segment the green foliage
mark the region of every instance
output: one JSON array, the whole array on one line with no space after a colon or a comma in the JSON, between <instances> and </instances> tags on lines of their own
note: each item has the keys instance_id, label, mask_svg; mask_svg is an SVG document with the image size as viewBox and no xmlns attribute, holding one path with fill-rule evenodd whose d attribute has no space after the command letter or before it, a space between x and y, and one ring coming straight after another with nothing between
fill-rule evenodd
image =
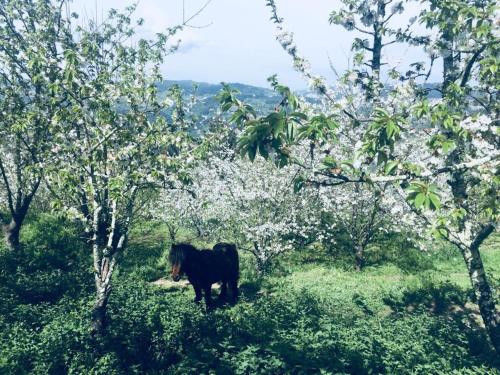
<instances>
[{"instance_id":1,"label":"green foliage","mask_svg":"<svg viewBox=\"0 0 500 375\"><path fill-rule=\"evenodd\" d=\"M91 289L91 281L89 277L91 270L90 254L83 241L81 228L75 225L68 220L45 214L30 219L24 228L22 240L25 244L21 253L15 254L0 248L0 293L7 298L0 308L3 311L9 312L12 307L7 301L15 303L28 303L55 302L65 295L77 296Z\"/></svg>"},{"instance_id":2,"label":"green foliage","mask_svg":"<svg viewBox=\"0 0 500 375\"><path fill-rule=\"evenodd\" d=\"M0 224L6 225L14 218L17 225L21 226L28 212L33 198L39 189L43 174L50 162L50 151L59 147L58 141L52 134L52 117L58 109L61 98L60 82L56 73L59 69L63 56L59 48L69 39L67 24L71 18L64 15L63 8L67 4L67 0L39 1L3 0L0 6L0 111L2 115L0 119L0 165L1 173L0 196ZM18 231L16 231L9 247L18 248Z\"/></svg>"},{"instance_id":3,"label":"green foliage","mask_svg":"<svg viewBox=\"0 0 500 375\"><path fill-rule=\"evenodd\" d=\"M158 224L141 223L133 228L129 251L109 302L110 332L103 340L96 340L90 333L92 290L82 290L80 294L67 294L48 303L39 301L24 302L5 297L0 312L0 372L8 374L39 373L85 373L108 374L143 373L190 374L348 373L357 374L382 373L414 374L443 373L496 373L494 358L483 331L470 316L477 314L469 302L467 275L461 272L460 263L453 261L456 252L444 253L432 268L411 267L403 274L387 264L388 260L379 260L378 267L369 266L365 272L357 274L317 263L331 264L331 257L320 258L318 250L302 252L288 258L287 273L277 272L257 283L247 256L242 255L241 301L234 306L221 307L209 312L192 302L193 290L169 291L153 286L140 279L140 264L161 264L165 244L154 240L163 230ZM70 244L77 228L45 215L29 223L25 236L35 241L40 255L45 245L49 253L62 244ZM498 263L498 247L493 246L485 255L485 263L492 266ZM42 263L46 270L55 267L51 261ZM399 258L409 258L409 252L400 250ZM52 227L53 238L44 231ZM418 265L424 259L408 260ZM92 275L87 272L87 281L92 282ZM398 242L392 237L387 244ZM40 233L45 233L45 240L40 239ZM74 283L82 283L76 277Z\"/></svg>"},{"instance_id":4,"label":"green foliage","mask_svg":"<svg viewBox=\"0 0 500 375\"><path fill-rule=\"evenodd\" d=\"M392 155L396 141L400 138L400 134L402 127L405 123L405 119L399 114L392 114L382 108L376 108L373 121L370 125L365 135L362 151L368 156L372 158L377 158L377 165L385 165L387 161L392 159Z\"/></svg>"},{"instance_id":5,"label":"green foliage","mask_svg":"<svg viewBox=\"0 0 500 375\"><path fill-rule=\"evenodd\" d=\"M369 267L379 267L390 264L396 266L402 273L409 274L413 274L429 270L435 270L435 261L439 256L438 251L429 251L425 252L419 249L415 248L410 233L390 233L383 236L379 236L372 246L368 248L365 255L366 259L366 265Z\"/></svg>"},{"instance_id":6,"label":"green foliage","mask_svg":"<svg viewBox=\"0 0 500 375\"><path fill-rule=\"evenodd\" d=\"M166 252L169 250L170 246L166 236L167 230L162 223L156 222L142 222L133 226L131 230L131 239L128 247L125 252L119 272L118 276L125 275L129 278L147 281L153 281L157 280L165 275L168 269Z\"/></svg>"},{"instance_id":7,"label":"green foliage","mask_svg":"<svg viewBox=\"0 0 500 375\"><path fill-rule=\"evenodd\" d=\"M328 116L321 114L312 117L306 124L299 129L299 138L304 139L308 139L315 142L320 142L324 141L328 139L335 140L336 138L334 131L338 127L338 123L334 120L333 116ZM307 116L303 114L298 113L296 114L302 116L304 120L307 120Z\"/></svg>"},{"instance_id":8,"label":"green foliage","mask_svg":"<svg viewBox=\"0 0 500 375\"><path fill-rule=\"evenodd\" d=\"M267 159L272 155L277 165L284 166L288 164L290 153L288 146L301 139L307 138L315 141L320 139L324 139L328 133L335 129L337 125L332 118L322 115L318 115L311 118L301 110L298 97L287 87L279 83L276 76L272 76L268 80L275 91L281 95L281 102L276 106L274 111L265 116L258 116L253 108L237 99L235 95L238 91L231 89L228 85L224 86L218 97L222 111L226 112L234 107L234 112L229 122L243 128L243 132L238 141L238 146L242 156L247 156L253 161L258 154Z\"/></svg>"},{"instance_id":9,"label":"green foliage","mask_svg":"<svg viewBox=\"0 0 500 375\"><path fill-rule=\"evenodd\" d=\"M70 27L72 17L61 16L66 0L25 2L8 0L0 13L1 56L0 95L2 158L15 164L1 170L12 218L16 207L23 207L23 218L41 180L42 170L61 196L54 208L74 207L86 223L86 233L69 221L44 214L33 218L23 232L23 252L0 251L0 373L180 373L270 374L275 373L498 373L498 358L494 358L482 327L475 322L478 315L464 272L458 271L452 259L432 259L411 246L404 234L386 233L366 249L367 268L355 276L340 269L342 260L353 256L344 226L336 232L337 245L329 249L317 242L303 253L277 262L269 277L257 279L247 257L242 256L241 302L234 306L223 306L211 312L191 303L192 290L169 292L149 284L167 273L165 258L169 243L157 227L133 229L129 248L122 254L138 190L158 184L190 183L187 160L201 152L187 131L184 97L179 85L171 88L168 95L173 99L172 124L165 119L166 103L159 100L160 68L164 56L173 50L167 42L181 27L172 28L150 40L127 43L136 31L130 18L134 5L121 14L112 9L103 24ZM446 238L452 229L462 227L475 211L492 232L498 213L498 176L474 176L455 166L480 154L464 124L479 102L487 114L499 112L489 88L498 86L498 46L491 17L496 8L494 1L470 2L463 0L430 1L430 11L423 11L420 21L439 35L434 47L423 37L420 42L436 48L446 61L441 101L433 105L419 97L410 104L381 106L380 58L383 46L401 41L418 42L409 33L389 28L388 21L403 10L403 2L396 2L388 12L384 1L343 0L345 8L331 14L330 22L374 36L374 41L356 38L353 45L355 67L369 64L371 71L355 69L352 82L362 87L374 109L370 109L365 130L356 116L344 110L336 116L319 114L305 108L297 96L273 76L268 80L280 99L271 112L261 117L253 106L237 98L237 91L225 84L218 98L222 111L231 113L229 121L242 132L238 145L242 155L274 160L280 167L295 161L290 150L299 142L309 140L311 160L315 146L334 142L344 114L364 133L362 151L364 168L374 162L384 174L403 173L409 201L417 212L441 209L439 190L426 178L454 171L449 181L456 205L438 217L437 232ZM421 166L405 161L396 148L409 128L411 105L419 122L426 122L433 135L426 141L434 156L441 156L445 167L433 170L429 162ZM106 283L98 292L107 290L115 259L125 254L109 303L109 325L107 334L97 339L91 335L92 284ZM375 181L336 156L325 156L320 167L334 177L345 164L364 182ZM281 43L294 58L296 68L305 70L305 60L295 56L296 48L284 32ZM497 255L485 267L494 286L499 286ZM94 279L87 244L90 230L95 246ZM15 175L16 197L26 196L13 203L7 175ZM294 179L294 190L299 192L306 182L305 172ZM421 63L416 62L407 78L423 76ZM279 29L283 31L273 0L267 0ZM309 74L319 91L326 94L326 86ZM468 273L482 275L480 263ZM399 76L395 69L388 73L393 80ZM370 65L366 59L365 51L372 52ZM477 103L470 105L470 93ZM381 42L388 35L394 40Z\"/></svg>"},{"instance_id":10,"label":"green foliage","mask_svg":"<svg viewBox=\"0 0 500 375\"><path fill-rule=\"evenodd\" d=\"M412 182L406 190L409 193L407 199L414 205L417 210L425 209L438 210L441 205L437 186L432 184L428 184L421 182Z\"/></svg>"}]
</instances>

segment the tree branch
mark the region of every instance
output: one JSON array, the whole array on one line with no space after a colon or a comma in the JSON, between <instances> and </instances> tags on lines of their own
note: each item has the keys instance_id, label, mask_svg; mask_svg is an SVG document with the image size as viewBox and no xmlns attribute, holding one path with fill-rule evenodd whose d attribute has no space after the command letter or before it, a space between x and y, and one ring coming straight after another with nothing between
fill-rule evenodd
<instances>
[{"instance_id":1,"label":"tree branch","mask_svg":"<svg viewBox=\"0 0 500 375\"><path fill-rule=\"evenodd\" d=\"M0 170L5 186L7 193L7 197L9 208L11 212L11 216L15 212L13 200L13 194L9 184L8 178L2 161L0 157Z\"/></svg>"},{"instance_id":2,"label":"tree branch","mask_svg":"<svg viewBox=\"0 0 500 375\"><path fill-rule=\"evenodd\" d=\"M477 61L481 54L485 50L488 45L489 44L484 44L480 49L475 52L467 64L463 74L461 82L460 87L465 87L468 81L474 65L476 61Z\"/></svg>"},{"instance_id":3,"label":"tree branch","mask_svg":"<svg viewBox=\"0 0 500 375\"><path fill-rule=\"evenodd\" d=\"M358 178L353 178L340 174L331 174L327 172L315 172L315 174L324 176L338 180L334 182L326 181L309 181L320 186L334 186L346 183L379 183L404 181L417 178L427 178L439 175L445 173L474 168L485 164L491 161L495 161L500 158L500 152L482 158L450 166L443 167L433 170L427 170L419 175L411 174L410 173L406 174L391 176L367 175L363 175ZM297 164L303 167L303 165Z\"/></svg>"},{"instance_id":4,"label":"tree branch","mask_svg":"<svg viewBox=\"0 0 500 375\"><path fill-rule=\"evenodd\" d=\"M493 224L489 224L483 227L482 227L478 234L475 237L473 241L470 246L472 248L479 248L484 241L490 234L494 231L495 227Z\"/></svg>"}]
</instances>

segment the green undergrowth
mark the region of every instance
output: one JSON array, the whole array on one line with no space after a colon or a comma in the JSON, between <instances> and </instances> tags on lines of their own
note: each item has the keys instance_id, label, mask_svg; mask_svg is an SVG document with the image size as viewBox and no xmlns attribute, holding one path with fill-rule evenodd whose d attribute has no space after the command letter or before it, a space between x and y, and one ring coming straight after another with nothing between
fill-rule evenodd
<instances>
[{"instance_id":1,"label":"green undergrowth","mask_svg":"<svg viewBox=\"0 0 500 375\"><path fill-rule=\"evenodd\" d=\"M55 230L59 224L47 219L31 227L29 262L14 259L4 250L0 252L2 275L0 321L0 374L131 374L491 374L500 373L499 364L489 344L474 302L463 261L452 248L438 253L412 255L411 263L425 262L413 271L394 261L370 264L361 272L355 273L343 259L340 263L325 254L313 254L308 250L298 251L279 260L269 275L259 278L253 270L253 260L249 254L242 253L241 300L235 305L220 305L211 312L192 302L194 295L192 288L170 290L153 285L151 281L169 276L166 255L169 243L160 224L150 224L134 229L128 249L116 278L109 306L110 325L105 340L96 340L90 333L90 308L93 300L90 256L73 231L62 233ZM500 250L496 236L485 245L482 255L492 284L499 286ZM50 229L61 234L46 242L40 234ZM32 285L24 281L35 272L50 275L30 280ZM67 276L58 281L52 269ZM69 265L61 260L70 255ZM75 250L67 253L68 244Z\"/></svg>"}]
</instances>

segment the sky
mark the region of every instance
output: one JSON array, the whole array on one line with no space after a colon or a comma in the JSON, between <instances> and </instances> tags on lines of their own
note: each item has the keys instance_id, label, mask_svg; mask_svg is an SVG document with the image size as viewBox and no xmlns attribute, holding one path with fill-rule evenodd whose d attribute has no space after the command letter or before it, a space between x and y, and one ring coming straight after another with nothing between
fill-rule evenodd
<instances>
[{"instance_id":1,"label":"sky","mask_svg":"<svg viewBox=\"0 0 500 375\"><path fill-rule=\"evenodd\" d=\"M191 21L192 28L187 27L174 38L181 40L181 47L176 53L168 57L163 68L165 79L180 80L192 80L211 83L230 82L237 82L267 87L267 77L277 73L281 82L295 89L304 89L307 85L300 75L293 70L291 60L275 39L275 27L269 19L269 9L265 6L266 0L212 0L199 16ZM340 0L277 0L278 9L288 31L293 31L300 53L311 62L313 73L326 77L328 82L335 82L335 75L331 68L330 62L337 71L345 70L349 63L351 43L356 34L345 30L340 26L328 24L330 11L340 9ZM136 16L144 18L143 35L151 35L183 21L183 0L139 0ZM72 8L81 15L102 16L110 8L122 9L132 2L124 0L74 0ZM424 54L416 48L397 45L392 45L387 57L392 64L407 64L411 61L424 60ZM184 14L187 18L199 10L208 0L185 0ZM404 14L393 20L397 26L404 26L409 18L417 15L419 11L417 3L413 3Z\"/></svg>"}]
</instances>

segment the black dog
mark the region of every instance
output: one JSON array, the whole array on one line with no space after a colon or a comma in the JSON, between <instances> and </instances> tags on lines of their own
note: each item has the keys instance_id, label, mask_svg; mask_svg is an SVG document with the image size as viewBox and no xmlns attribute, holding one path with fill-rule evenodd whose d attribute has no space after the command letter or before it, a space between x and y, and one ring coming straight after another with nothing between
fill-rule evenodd
<instances>
[{"instance_id":1,"label":"black dog","mask_svg":"<svg viewBox=\"0 0 500 375\"><path fill-rule=\"evenodd\" d=\"M201 301L203 289L207 307L211 307L212 303L211 296L211 285L218 282L222 282L219 298L226 298L228 286L231 290L233 300L236 301L238 296L239 262L238 253L234 244L224 243L219 243L214 246L213 250L204 249L200 250L189 244L183 243L172 245L169 257L172 268L171 272L173 281L179 281L182 274L186 274L190 283L192 284L196 295L195 302Z\"/></svg>"}]
</instances>

